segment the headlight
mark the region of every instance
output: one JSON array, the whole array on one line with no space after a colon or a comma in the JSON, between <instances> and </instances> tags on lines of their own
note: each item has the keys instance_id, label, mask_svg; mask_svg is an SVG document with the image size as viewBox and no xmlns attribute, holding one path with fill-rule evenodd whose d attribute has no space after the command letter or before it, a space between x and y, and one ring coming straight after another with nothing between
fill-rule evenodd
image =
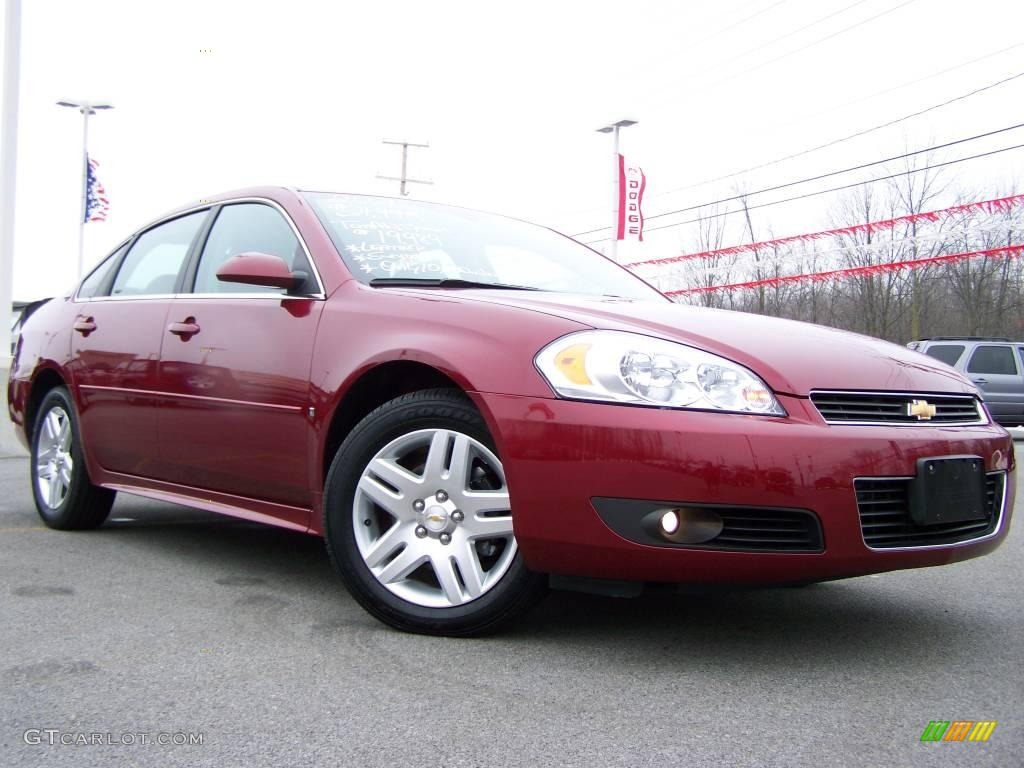
<instances>
[{"instance_id":1,"label":"headlight","mask_svg":"<svg viewBox=\"0 0 1024 768\"><path fill-rule=\"evenodd\" d=\"M535 358L536 365L557 393L569 398L622 403L774 415L787 414L772 392L760 378L744 367L725 359L688 346L638 334L612 331L584 331L562 337L543 348Z\"/></svg>"}]
</instances>

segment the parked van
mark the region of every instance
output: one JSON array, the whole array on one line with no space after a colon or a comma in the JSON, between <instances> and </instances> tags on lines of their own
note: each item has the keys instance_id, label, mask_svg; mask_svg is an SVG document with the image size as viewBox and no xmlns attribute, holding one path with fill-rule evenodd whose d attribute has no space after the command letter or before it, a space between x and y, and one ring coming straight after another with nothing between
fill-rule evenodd
<instances>
[{"instance_id":1,"label":"parked van","mask_svg":"<svg viewBox=\"0 0 1024 768\"><path fill-rule=\"evenodd\" d=\"M926 354L948 364L967 376L983 391L985 400L994 419L1005 427L1024 426L1024 343L1001 337L945 336L914 341L907 344L909 348Z\"/></svg>"}]
</instances>

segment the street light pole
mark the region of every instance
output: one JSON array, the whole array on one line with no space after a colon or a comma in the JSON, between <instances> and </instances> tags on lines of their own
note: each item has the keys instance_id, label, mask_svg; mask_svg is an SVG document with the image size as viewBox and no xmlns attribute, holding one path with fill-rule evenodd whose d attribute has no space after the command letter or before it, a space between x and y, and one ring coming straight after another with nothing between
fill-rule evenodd
<instances>
[{"instance_id":1,"label":"street light pole","mask_svg":"<svg viewBox=\"0 0 1024 768\"><path fill-rule=\"evenodd\" d=\"M613 134L613 157L612 210L613 221L610 251L609 255L613 261L617 261L618 224L619 214L620 191L619 186L620 181L619 172L619 129L635 125L638 121L624 119L600 128L596 132Z\"/></svg>"},{"instance_id":2,"label":"street light pole","mask_svg":"<svg viewBox=\"0 0 1024 768\"><path fill-rule=\"evenodd\" d=\"M77 274L77 279L81 280L83 275L84 259L84 226L86 222L88 199L88 174L89 170L88 149L88 124L90 116L96 114L97 110L113 109L113 105L102 103L95 103L79 100L61 100L56 103L60 106L75 108L83 115L83 158L81 190L81 206L79 220L79 240Z\"/></svg>"}]
</instances>

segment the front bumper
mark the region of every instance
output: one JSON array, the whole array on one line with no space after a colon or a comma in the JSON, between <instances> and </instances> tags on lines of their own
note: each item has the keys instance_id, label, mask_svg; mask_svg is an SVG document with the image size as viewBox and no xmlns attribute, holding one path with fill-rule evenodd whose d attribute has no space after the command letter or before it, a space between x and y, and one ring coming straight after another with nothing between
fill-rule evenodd
<instances>
[{"instance_id":1,"label":"front bumper","mask_svg":"<svg viewBox=\"0 0 1024 768\"><path fill-rule=\"evenodd\" d=\"M782 418L635 407L480 393L473 394L497 441L512 496L517 541L527 566L537 571L580 576L664 582L792 582L839 578L897 569L939 565L982 555L996 549L1008 532L1014 499L1015 475L1012 440L1000 426L827 426L806 398L779 397L790 416ZM854 484L856 478L914 476L917 458L967 454L982 456L987 471L1007 470L1004 510L996 531L988 536L963 543L884 550L870 549L863 540ZM819 518L825 546L821 552L740 552L698 548L649 546L625 539L611 530L595 511L594 498L644 499L676 502L811 510Z\"/></svg>"}]
</instances>

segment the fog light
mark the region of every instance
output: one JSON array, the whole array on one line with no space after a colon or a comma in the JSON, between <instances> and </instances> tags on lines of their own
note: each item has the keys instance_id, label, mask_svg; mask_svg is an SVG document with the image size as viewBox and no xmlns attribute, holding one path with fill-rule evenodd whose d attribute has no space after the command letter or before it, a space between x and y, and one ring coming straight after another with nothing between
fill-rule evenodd
<instances>
[{"instance_id":1,"label":"fog light","mask_svg":"<svg viewBox=\"0 0 1024 768\"><path fill-rule=\"evenodd\" d=\"M711 541L721 533L724 527L723 519L711 508L680 506L678 507L662 507L649 513L642 524L651 535L678 544L699 544Z\"/></svg>"},{"instance_id":2,"label":"fog light","mask_svg":"<svg viewBox=\"0 0 1024 768\"><path fill-rule=\"evenodd\" d=\"M668 510L660 517L660 525L663 533L670 536L678 530L680 522L679 516L676 510Z\"/></svg>"}]
</instances>

